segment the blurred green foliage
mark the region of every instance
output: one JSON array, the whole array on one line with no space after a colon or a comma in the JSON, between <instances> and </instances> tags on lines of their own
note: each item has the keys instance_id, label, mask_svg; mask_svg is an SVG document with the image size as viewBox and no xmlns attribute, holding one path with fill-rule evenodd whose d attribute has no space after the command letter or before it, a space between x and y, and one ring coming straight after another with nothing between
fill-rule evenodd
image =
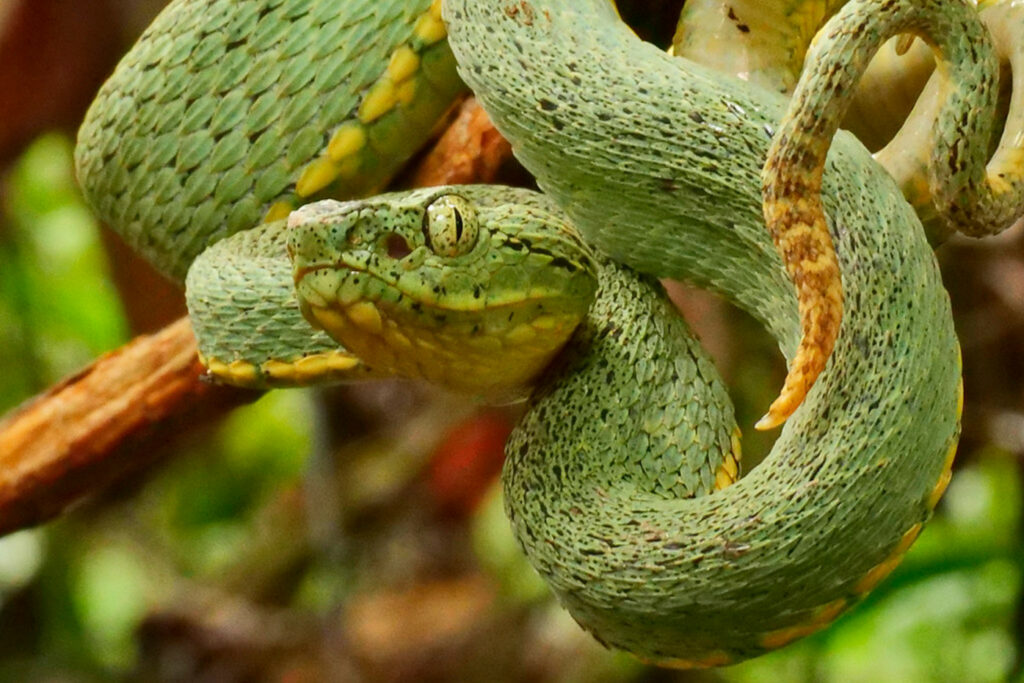
<instances>
[{"instance_id":1,"label":"blurred green foliage","mask_svg":"<svg viewBox=\"0 0 1024 683\"><path fill-rule=\"evenodd\" d=\"M136 631L141 619L185 590L222 577L250 547L261 526L260 516L282 491L301 486L317 434L310 393L280 391L236 412L217 429L197 436L158 476L120 503L78 514L39 530L21 532L0 540L0 680L110 680L132 670L138 655ZM937 515L897 571L859 608L825 631L756 661L715 672L679 675L679 680L849 682L976 682L1005 680L1014 666L1020 645L1014 619L1021 588L1021 493L1017 464L1004 453L991 449L972 455L957 474ZM97 226L77 195L71 171L71 141L51 134L33 144L6 177L0 239L0 344L4 369L0 374L0 409L9 408L126 340L126 326L115 291L110 285ZM536 610L546 638L578 637L576 627L552 602L517 550L495 493L486 500L473 524L472 543L482 568L502 586L500 608ZM675 680L676 673L658 679L634 660L587 645L585 661L566 661L560 680ZM296 592L284 601L294 609L327 612L349 586L326 560L302 568ZM776 382L753 383L750 372L735 389L742 405L765 405Z\"/></svg>"},{"instance_id":2,"label":"blurred green foliage","mask_svg":"<svg viewBox=\"0 0 1024 683\"><path fill-rule=\"evenodd\" d=\"M115 290L106 274L106 262L96 223L77 192L71 164L72 142L62 135L47 135L34 142L10 171L4 190L0 227L0 351L4 369L0 376L0 411L86 364L101 352L112 348L126 340L126 327Z\"/></svg>"}]
</instances>

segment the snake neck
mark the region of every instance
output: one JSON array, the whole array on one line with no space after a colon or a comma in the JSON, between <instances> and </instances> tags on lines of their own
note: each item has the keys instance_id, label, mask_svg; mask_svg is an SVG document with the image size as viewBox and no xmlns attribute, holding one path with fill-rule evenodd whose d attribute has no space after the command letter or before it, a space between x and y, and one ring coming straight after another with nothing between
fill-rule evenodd
<instances>
[{"instance_id":1,"label":"snake neck","mask_svg":"<svg viewBox=\"0 0 1024 683\"><path fill-rule=\"evenodd\" d=\"M660 282L603 258L596 298L580 327L534 389L529 412L509 442L511 482L515 480L515 461L528 449L551 448L552 461L545 469L553 485L576 472L615 497L634 495L670 500L692 498L720 490L737 481L741 455L734 415L727 391L711 360L668 299ZM688 403L679 402L680 396L691 397Z\"/></svg>"}]
</instances>

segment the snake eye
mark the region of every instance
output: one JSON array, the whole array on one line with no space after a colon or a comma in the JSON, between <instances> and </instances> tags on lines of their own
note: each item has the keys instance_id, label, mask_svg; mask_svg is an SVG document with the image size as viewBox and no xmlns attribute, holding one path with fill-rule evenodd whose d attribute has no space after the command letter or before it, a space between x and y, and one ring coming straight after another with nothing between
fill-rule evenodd
<instances>
[{"instance_id":1,"label":"snake eye","mask_svg":"<svg viewBox=\"0 0 1024 683\"><path fill-rule=\"evenodd\" d=\"M427 208L424 216L423 231L429 248L439 255L449 257L459 256L470 251L476 243L478 235L478 227L476 213L471 203L461 196L450 194L435 199Z\"/></svg>"}]
</instances>

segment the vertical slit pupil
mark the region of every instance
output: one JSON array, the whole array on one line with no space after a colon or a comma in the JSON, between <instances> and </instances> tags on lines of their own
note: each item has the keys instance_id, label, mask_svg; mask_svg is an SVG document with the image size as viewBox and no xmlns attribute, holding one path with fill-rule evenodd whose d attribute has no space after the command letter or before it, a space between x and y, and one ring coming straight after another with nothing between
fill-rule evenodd
<instances>
[{"instance_id":1,"label":"vertical slit pupil","mask_svg":"<svg viewBox=\"0 0 1024 683\"><path fill-rule=\"evenodd\" d=\"M461 240L463 232L463 220L461 214L457 209L453 209L456 231L456 239L457 241Z\"/></svg>"}]
</instances>

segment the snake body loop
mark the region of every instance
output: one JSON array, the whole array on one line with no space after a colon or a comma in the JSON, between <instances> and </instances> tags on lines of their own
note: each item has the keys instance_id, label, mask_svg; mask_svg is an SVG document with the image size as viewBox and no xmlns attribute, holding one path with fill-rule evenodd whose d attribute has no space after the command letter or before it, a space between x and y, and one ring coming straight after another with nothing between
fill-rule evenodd
<instances>
[{"instance_id":1,"label":"snake body loop","mask_svg":"<svg viewBox=\"0 0 1024 683\"><path fill-rule=\"evenodd\" d=\"M80 131L76 159L84 193L100 214L169 276L186 281L191 316L212 374L245 386L277 386L398 372L490 395L536 382L528 413L509 441L504 483L509 517L528 556L576 619L603 642L665 665L710 666L731 663L786 644L827 624L884 578L911 544L949 481L962 399L958 353L947 298L920 223L893 181L849 134L835 136L821 182L821 200L842 281L844 313L832 357L763 464L738 482L739 436L722 384L651 276L683 278L722 293L764 322L791 358L801 333L794 289L761 219L761 169L787 104L779 94L667 55L629 34L605 0L351 0L176 0L157 20L103 88ZM375 190L401 166L461 90L447 32L461 73L550 198L510 188L448 188L306 207L283 219L295 205L330 195L345 199ZM940 151L961 165L936 186L940 206L956 215L1012 213L996 173L1020 172L1012 150L986 171L971 138L958 142L955 116L940 123ZM833 115L840 79L822 82L814 67L833 75L860 46L823 42L810 61L810 99L798 97L789 140L823 158L831 134L798 117L802 107ZM828 15L842 3L780 0L774 6ZM937 16L969 22L962 3L928 1ZM844 23L861 9L906 7L904 0L854 0ZM817 193L816 181L782 188L794 202ZM809 167L784 156L770 173ZM1006 126L1014 151L1020 120ZM570 334L570 341L551 366L543 367ZM964 64L978 60L964 42Z\"/></svg>"},{"instance_id":2,"label":"snake body loop","mask_svg":"<svg viewBox=\"0 0 1024 683\"><path fill-rule=\"evenodd\" d=\"M571 422L564 406L583 409L556 378L542 388L508 444L505 484L508 512L526 552L576 619L604 642L661 662L713 666L755 655L822 627L882 579L912 542L947 480L958 431L959 367L948 301L919 222L892 182L849 135L838 134L826 165L822 196L842 274L846 308L833 358L762 464L737 483L710 496L664 501L644 464L644 450L627 447L611 451L596 446L587 420ZM461 73L542 187L564 207L590 243L640 271L694 281L721 292L762 320L792 353L798 329L792 290L760 219L759 173L785 103L777 96L669 56L636 40L601 2L533 1L529 18L474 0L447 0L443 9ZM610 323L598 321L592 334L599 335ZM492 50L473 49L485 40Z\"/></svg>"}]
</instances>

